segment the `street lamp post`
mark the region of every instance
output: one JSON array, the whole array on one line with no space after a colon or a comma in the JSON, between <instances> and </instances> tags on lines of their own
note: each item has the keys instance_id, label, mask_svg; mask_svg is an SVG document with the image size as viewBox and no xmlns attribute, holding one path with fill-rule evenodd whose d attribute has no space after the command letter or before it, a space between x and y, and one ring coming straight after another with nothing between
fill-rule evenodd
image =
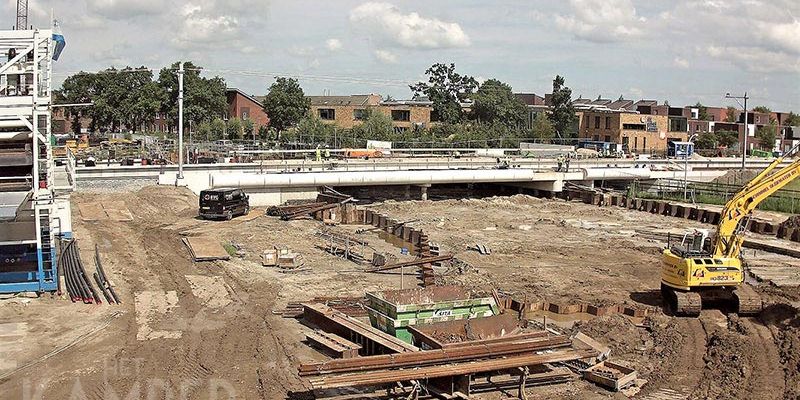
<instances>
[{"instance_id":1,"label":"street lamp post","mask_svg":"<svg viewBox=\"0 0 800 400\"><path fill-rule=\"evenodd\" d=\"M179 181L183 180L183 114L184 88L183 86L184 68L184 63L180 61L178 72L178 87L179 85L178 94L178 134L179 141L178 146L179 168L177 179Z\"/></svg>"},{"instance_id":2,"label":"street lamp post","mask_svg":"<svg viewBox=\"0 0 800 400\"><path fill-rule=\"evenodd\" d=\"M729 93L726 94L726 98L736 100L743 109L744 113L744 132L742 144L742 164L741 168L743 174L744 173L746 166L747 145L748 131L748 120L747 101L749 98L746 91L743 96L733 96ZM743 100L744 104L738 101Z\"/></svg>"},{"instance_id":3,"label":"street lamp post","mask_svg":"<svg viewBox=\"0 0 800 400\"><path fill-rule=\"evenodd\" d=\"M689 137L686 144L684 144L684 161L685 159L684 168L684 201L688 200L687 199L688 185L688 157L689 157L688 153L689 147L692 142L697 136L697 134L694 134L690 137Z\"/></svg>"}]
</instances>

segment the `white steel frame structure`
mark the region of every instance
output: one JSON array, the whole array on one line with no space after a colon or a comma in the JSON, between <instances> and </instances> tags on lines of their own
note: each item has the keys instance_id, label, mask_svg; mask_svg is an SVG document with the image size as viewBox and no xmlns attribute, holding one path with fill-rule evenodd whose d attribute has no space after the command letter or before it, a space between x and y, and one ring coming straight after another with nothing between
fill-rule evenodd
<instances>
[{"instance_id":1,"label":"white steel frame structure","mask_svg":"<svg viewBox=\"0 0 800 400\"><path fill-rule=\"evenodd\" d=\"M37 271L5 272L0 267L0 293L28 291L39 292L56 290L58 281L55 259L53 223L51 213L53 205L54 164L52 159L51 144L52 56L54 49L52 30L47 29L0 31L0 143L12 144L27 143L24 147L32 153L32 165L30 171L23 176L5 176L6 181L13 180L30 182L28 200L33 211L34 232L36 247ZM32 244L33 237L12 239ZM0 245L13 246L13 240L7 240ZM22 254L20 259L34 255Z\"/></svg>"}]
</instances>

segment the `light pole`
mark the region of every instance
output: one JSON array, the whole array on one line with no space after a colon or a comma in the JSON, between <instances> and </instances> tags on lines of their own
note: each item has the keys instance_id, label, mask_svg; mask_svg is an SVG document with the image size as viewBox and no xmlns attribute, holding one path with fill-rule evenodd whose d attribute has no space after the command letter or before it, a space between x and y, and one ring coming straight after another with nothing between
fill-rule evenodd
<instances>
[{"instance_id":1,"label":"light pole","mask_svg":"<svg viewBox=\"0 0 800 400\"><path fill-rule=\"evenodd\" d=\"M749 98L746 91L743 96L731 96L731 93L726 93L726 99L734 99L743 108L744 114L744 132L742 144L742 164L741 169L743 174L744 173L746 166L747 145L748 131L748 120L747 101ZM744 104L738 101L743 100Z\"/></svg>"},{"instance_id":2,"label":"light pole","mask_svg":"<svg viewBox=\"0 0 800 400\"><path fill-rule=\"evenodd\" d=\"M692 142L697 136L697 134L693 134L687 141L684 145L684 158L685 162L684 169L684 201L688 200L687 199L688 185L688 159L689 155L688 153L689 147Z\"/></svg>"},{"instance_id":3,"label":"light pole","mask_svg":"<svg viewBox=\"0 0 800 400\"><path fill-rule=\"evenodd\" d=\"M183 160L184 156L183 151L183 89L184 63L180 62L178 72L178 121L179 141L178 145L179 165L179 169L177 178L179 182L183 179Z\"/></svg>"}]
</instances>

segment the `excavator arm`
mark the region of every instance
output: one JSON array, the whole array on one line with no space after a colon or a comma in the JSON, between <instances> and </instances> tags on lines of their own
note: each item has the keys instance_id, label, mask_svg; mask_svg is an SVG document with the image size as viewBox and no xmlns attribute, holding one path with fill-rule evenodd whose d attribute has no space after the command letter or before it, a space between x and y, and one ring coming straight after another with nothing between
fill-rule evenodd
<instances>
[{"instance_id":1,"label":"excavator arm","mask_svg":"<svg viewBox=\"0 0 800 400\"><path fill-rule=\"evenodd\" d=\"M713 256L733 258L739 256L742 243L744 239L743 233L747 218L757 206L767 198L800 176L800 158L790 164L775 171L778 166L783 163L785 157L779 157L753 179L744 186L741 191L732 197L724 207L713 245Z\"/></svg>"}]
</instances>

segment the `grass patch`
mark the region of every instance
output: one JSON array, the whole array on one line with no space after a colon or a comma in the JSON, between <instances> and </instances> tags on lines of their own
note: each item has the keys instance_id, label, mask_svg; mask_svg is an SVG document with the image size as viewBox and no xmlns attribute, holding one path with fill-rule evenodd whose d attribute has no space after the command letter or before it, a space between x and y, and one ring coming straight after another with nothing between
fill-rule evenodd
<instances>
[{"instance_id":1,"label":"grass patch","mask_svg":"<svg viewBox=\"0 0 800 400\"><path fill-rule=\"evenodd\" d=\"M229 243L222 243L223 248L225 249L228 254L232 257L236 256L236 255L238 251L236 247Z\"/></svg>"}]
</instances>

